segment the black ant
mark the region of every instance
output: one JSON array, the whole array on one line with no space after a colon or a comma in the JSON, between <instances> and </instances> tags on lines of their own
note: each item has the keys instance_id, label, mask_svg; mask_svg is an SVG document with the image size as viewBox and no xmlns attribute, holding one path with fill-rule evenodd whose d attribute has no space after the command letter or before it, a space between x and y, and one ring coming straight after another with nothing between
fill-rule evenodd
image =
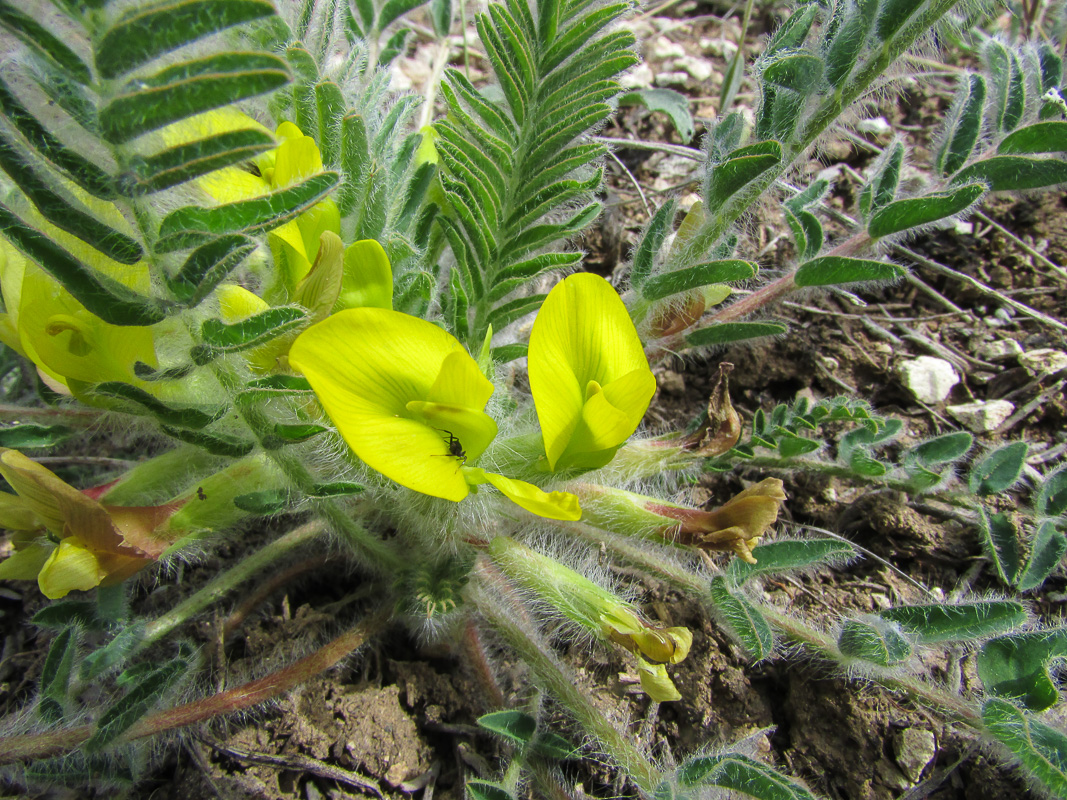
<instances>
[{"instance_id":1,"label":"black ant","mask_svg":"<svg viewBox=\"0 0 1067 800\"><path fill-rule=\"evenodd\" d=\"M454 457L460 460L461 465L466 465L467 457L465 451L459 439L450 432L444 429L437 429L448 435L448 452L447 456Z\"/></svg>"}]
</instances>

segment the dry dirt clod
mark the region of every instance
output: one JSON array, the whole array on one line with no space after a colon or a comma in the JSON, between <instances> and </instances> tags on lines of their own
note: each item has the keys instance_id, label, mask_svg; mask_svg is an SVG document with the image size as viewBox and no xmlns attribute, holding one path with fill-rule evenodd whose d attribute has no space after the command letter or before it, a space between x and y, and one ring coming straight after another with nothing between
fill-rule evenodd
<instances>
[{"instance_id":1,"label":"dry dirt clod","mask_svg":"<svg viewBox=\"0 0 1067 800\"><path fill-rule=\"evenodd\" d=\"M946 410L954 418L970 431L978 433L990 432L997 429L1015 410L1014 404L1005 400L992 400L990 401L979 401L958 405L948 406Z\"/></svg>"},{"instance_id":2,"label":"dry dirt clod","mask_svg":"<svg viewBox=\"0 0 1067 800\"><path fill-rule=\"evenodd\" d=\"M944 359L928 356L921 356L915 359L903 362L899 368L902 381L920 402L931 404L939 403L948 398L952 388L961 380L953 365Z\"/></svg>"}]
</instances>

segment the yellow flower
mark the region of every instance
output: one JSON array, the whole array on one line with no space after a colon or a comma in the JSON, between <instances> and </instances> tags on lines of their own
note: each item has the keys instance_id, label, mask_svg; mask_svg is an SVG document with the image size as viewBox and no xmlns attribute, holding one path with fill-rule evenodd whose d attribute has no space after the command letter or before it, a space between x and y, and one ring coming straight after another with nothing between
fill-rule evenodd
<instances>
[{"instance_id":1,"label":"yellow flower","mask_svg":"<svg viewBox=\"0 0 1067 800\"><path fill-rule=\"evenodd\" d=\"M0 472L18 495L4 495L0 506L0 525L21 532L15 536L16 552L0 565L0 579L37 579L42 593L52 599L63 597L72 590L87 590L97 586L121 582L158 558L169 542L151 536L182 504L146 507L107 506L68 485L52 472L15 450L0 448Z\"/></svg>"},{"instance_id":2,"label":"yellow flower","mask_svg":"<svg viewBox=\"0 0 1067 800\"><path fill-rule=\"evenodd\" d=\"M387 309L366 307L338 312L300 334L289 352L289 363L305 375L326 411L356 455L372 469L417 492L457 502L467 497L472 484L489 483L530 512L559 519L578 519L581 513L574 495L558 492L546 493L533 485L489 473L466 464L477 461L497 434L497 424L483 410L494 389L462 345L453 336L429 322Z\"/></svg>"},{"instance_id":3,"label":"yellow flower","mask_svg":"<svg viewBox=\"0 0 1067 800\"><path fill-rule=\"evenodd\" d=\"M606 280L586 272L567 277L551 290L534 322L529 345L529 377L550 470L571 468L590 469L606 465L639 424L657 387L639 338L622 300Z\"/></svg>"}]
</instances>

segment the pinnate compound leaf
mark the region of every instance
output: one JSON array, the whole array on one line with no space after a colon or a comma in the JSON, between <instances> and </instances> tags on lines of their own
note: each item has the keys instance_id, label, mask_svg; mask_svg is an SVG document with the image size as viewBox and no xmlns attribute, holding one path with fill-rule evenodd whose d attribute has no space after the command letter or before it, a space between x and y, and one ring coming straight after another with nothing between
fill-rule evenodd
<instances>
[{"instance_id":1,"label":"pinnate compound leaf","mask_svg":"<svg viewBox=\"0 0 1067 800\"><path fill-rule=\"evenodd\" d=\"M1055 522L1047 521L1039 526L1031 544L1030 558L1018 582L1017 588L1023 592L1038 589L1060 563L1067 550L1067 536L1057 528Z\"/></svg>"},{"instance_id":2,"label":"pinnate compound leaf","mask_svg":"<svg viewBox=\"0 0 1067 800\"><path fill-rule=\"evenodd\" d=\"M980 199L986 193L985 184L973 183L948 191L895 201L875 212L868 224L868 233L872 239L877 239L944 219L963 212Z\"/></svg>"},{"instance_id":3,"label":"pinnate compound leaf","mask_svg":"<svg viewBox=\"0 0 1067 800\"><path fill-rule=\"evenodd\" d=\"M99 120L102 136L112 144L121 144L145 133L181 119L279 88L289 82L290 76L285 61L271 54L230 52L213 55L168 67L153 75L128 83L124 92L99 111Z\"/></svg>"},{"instance_id":4,"label":"pinnate compound leaf","mask_svg":"<svg viewBox=\"0 0 1067 800\"><path fill-rule=\"evenodd\" d=\"M659 274L649 279L641 289L642 296L648 300L657 300L704 286L715 284L740 281L754 277L758 268L754 263L740 260L720 260L701 264L676 271Z\"/></svg>"},{"instance_id":5,"label":"pinnate compound leaf","mask_svg":"<svg viewBox=\"0 0 1067 800\"><path fill-rule=\"evenodd\" d=\"M95 733L84 745L85 751L89 753L98 752L118 738L143 716L158 702L162 695L174 685L187 668L185 662L176 660L159 667L148 673L121 698L103 713L98 721Z\"/></svg>"},{"instance_id":6,"label":"pinnate compound leaf","mask_svg":"<svg viewBox=\"0 0 1067 800\"><path fill-rule=\"evenodd\" d=\"M487 714L478 718L477 724L481 727L507 739L516 744L521 745L527 744L533 739L536 732L537 722L534 717L522 711L508 710Z\"/></svg>"},{"instance_id":7,"label":"pinnate compound leaf","mask_svg":"<svg viewBox=\"0 0 1067 800\"><path fill-rule=\"evenodd\" d=\"M1013 585L1018 577L1022 566L1017 528L1009 517L1003 511L989 517L984 508L979 506L979 531L986 556L993 562L999 576L1004 583Z\"/></svg>"},{"instance_id":8,"label":"pinnate compound leaf","mask_svg":"<svg viewBox=\"0 0 1067 800\"><path fill-rule=\"evenodd\" d=\"M972 468L968 480L970 490L980 496L990 496L1006 491L1016 484L1022 473L1029 448L1026 442L1018 441L997 448L980 459Z\"/></svg>"},{"instance_id":9,"label":"pinnate compound leaf","mask_svg":"<svg viewBox=\"0 0 1067 800\"><path fill-rule=\"evenodd\" d=\"M619 104L624 106L631 105L644 105L650 112L662 112L668 115L683 142L687 144L692 140L695 131L694 124L689 108L689 101L686 96L674 90L661 88L649 88L624 94L619 99Z\"/></svg>"},{"instance_id":10,"label":"pinnate compound leaf","mask_svg":"<svg viewBox=\"0 0 1067 800\"><path fill-rule=\"evenodd\" d=\"M1027 615L1024 605L1011 601L985 601L955 605L915 605L894 607L878 613L878 617L898 624L922 643L933 643L951 641L970 641L1008 632L1026 623Z\"/></svg>"},{"instance_id":11,"label":"pinnate compound leaf","mask_svg":"<svg viewBox=\"0 0 1067 800\"><path fill-rule=\"evenodd\" d=\"M805 788L795 783L769 766L740 754L733 753L720 755L696 757L683 763L676 773L680 789L690 789L698 787L715 786L739 792L761 800L815 800L815 796Z\"/></svg>"},{"instance_id":12,"label":"pinnate compound leaf","mask_svg":"<svg viewBox=\"0 0 1067 800\"><path fill-rule=\"evenodd\" d=\"M1033 711L1043 711L1055 705L1059 699L1058 688L1049 673L1049 662L1067 656L1067 629L1023 633L994 639L984 644L978 654L977 663L978 675L987 691L996 696L1016 701Z\"/></svg>"},{"instance_id":13,"label":"pinnate compound leaf","mask_svg":"<svg viewBox=\"0 0 1067 800\"><path fill-rule=\"evenodd\" d=\"M735 150L722 162L713 166L709 172L706 196L706 207L717 208L724 204L735 194L766 171L780 165L782 158L782 147L777 141L769 140Z\"/></svg>"},{"instance_id":14,"label":"pinnate compound leaf","mask_svg":"<svg viewBox=\"0 0 1067 800\"><path fill-rule=\"evenodd\" d=\"M74 430L62 425L43 425L28 423L0 428L0 447L19 449L49 448L68 439L74 435Z\"/></svg>"},{"instance_id":15,"label":"pinnate compound leaf","mask_svg":"<svg viewBox=\"0 0 1067 800\"><path fill-rule=\"evenodd\" d=\"M796 286L804 287L849 284L857 282L895 280L901 278L905 274L903 268L887 262L836 256L822 256L811 260L801 265L793 276Z\"/></svg>"},{"instance_id":16,"label":"pinnate compound leaf","mask_svg":"<svg viewBox=\"0 0 1067 800\"><path fill-rule=\"evenodd\" d=\"M1067 121L1047 121L1030 125L1016 130L1003 139L997 149L998 154L1031 154L1063 152L1067 151Z\"/></svg>"},{"instance_id":17,"label":"pinnate compound leaf","mask_svg":"<svg viewBox=\"0 0 1067 800\"><path fill-rule=\"evenodd\" d=\"M15 246L52 276L88 310L108 323L120 326L148 326L166 319L167 305L159 300L141 296L124 285L89 268L51 239L25 223L5 206L0 203L0 232Z\"/></svg>"},{"instance_id":18,"label":"pinnate compound leaf","mask_svg":"<svg viewBox=\"0 0 1067 800\"><path fill-rule=\"evenodd\" d=\"M120 177L118 184L121 192L129 196L137 196L167 189L219 169L245 161L276 145L273 137L263 131L249 128L217 134L206 138L172 147L147 157L134 160L129 171Z\"/></svg>"},{"instance_id":19,"label":"pinnate compound leaf","mask_svg":"<svg viewBox=\"0 0 1067 800\"><path fill-rule=\"evenodd\" d=\"M1040 516L1060 516L1067 512L1067 465L1063 465L1047 476L1040 486L1035 502L1035 509Z\"/></svg>"},{"instance_id":20,"label":"pinnate compound leaf","mask_svg":"<svg viewBox=\"0 0 1067 800\"><path fill-rule=\"evenodd\" d=\"M32 17L15 8L6 0L0 0L0 25L25 44L61 70L77 83L86 84L91 81L91 73L83 61L53 33Z\"/></svg>"},{"instance_id":21,"label":"pinnate compound leaf","mask_svg":"<svg viewBox=\"0 0 1067 800\"><path fill-rule=\"evenodd\" d=\"M912 648L906 637L893 625L881 624L875 625L853 619L845 621L839 633L837 644L842 654L849 658L864 661L882 666L890 666L906 660L911 654Z\"/></svg>"},{"instance_id":22,"label":"pinnate compound leaf","mask_svg":"<svg viewBox=\"0 0 1067 800\"><path fill-rule=\"evenodd\" d=\"M768 336L776 336L784 334L788 329L786 325L780 323L764 322L730 322L716 325L694 331L686 335L686 342L691 347L720 345L743 340Z\"/></svg>"},{"instance_id":23,"label":"pinnate compound leaf","mask_svg":"<svg viewBox=\"0 0 1067 800\"><path fill-rule=\"evenodd\" d=\"M740 593L732 593L725 577L717 576L712 579L710 590L710 597L717 615L754 660L758 661L768 657L773 653L775 644L773 633L769 624L756 607Z\"/></svg>"},{"instance_id":24,"label":"pinnate compound leaf","mask_svg":"<svg viewBox=\"0 0 1067 800\"><path fill-rule=\"evenodd\" d=\"M965 183L975 180L986 181L992 191L1017 191L1047 187L1067 182L1067 161L1052 159L1038 159L1012 155L998 155L974 163L964 168L953 177L954 183Z\"/></svg>"},{"instance_id":25,"label":"pinnate compound leaf","mask_svg":"<svg viewBox=\"0 0 1067 800\"><path fill-rule=\"evenodd\" d=\"M338 185L340 178L337 172L322 172L294 185L260 197L208 208L190 206L174 211L163 220L160 229L160 237L156 244L156 252L169 252L203 244L216 236L239 233L252 233L279 226L292 219L322 199Z\"/></svg>"},{"instance_id":26,"label":"pinnate compound leaf","mask_svg":"<svg viewBox=\"0 0 1067 800\"><path fill-rule=\"evenodd\" d=\"M466 789L472 800L515 800L512 794L499 784L494 782L479 780L469 780L466 785Z\"/></svg>"},{"instance_id":27,"label":"pinnate compound leaf","mask_svg":"<svg viewBox=\"0 0 1067 800\"><path fill-rule=\"evenodd\" d=\"M289 332L306 323L307 315L303 309L283 306L269 309L246 319L231 324L227 324L217 319L207 319L201 327L201 334L205 343L216 350L227 352L235 352L256 346L276 337Z\"/></svg>"},{"instance_id":28,"label":"pinnate compound leaf","mask_svg":"<svg viewBox=\"0 0 1067 800\"><path fill-rule=\"evenodd\" d=\"M228 410L223 406L207 411L191 407L185 408L169 406L153 395L135 386L120 382L105 382L93 386L92 392L97 395L125 400L138 406L141 413L145 412L166 424L193 430L198 430L205 427L220 418Z\"/></svg>"},{"instance_id":29,"label":"pinnate compound leaf","mask_svg":"<svg viewBox=\"0 0 1067 800\"><path fill-rule=\"evenodd\" d=\"M856 556L856 550L847 542L825 538L821 539L782 540L761 544L758 550L758 561L753 565L735 558L726 569L726 577L732 585L739 586L757 576L767 574L777 574L798 570L803 570L814 566L840 562Z\"/></svg>"},{"instance_id":30,"label":"pinnate compound leaf","mask_svg":"<svg viewBox=\"0 0 1067 800\"><path fill-rule=\"evenodd\" d=\"M103 35L94 48L95 65L103 78L111 79L130 71L165 53L228 27L275 14L273 6L268 0L169 0L168 2L130 11L119 18Z\"/></svg>"},{"instance_id":31,"label":"pinnate compound leaf","mask_svg":"<svg viewBox=\"0 0 1067 800\"><path fill-rule=\"evenodd\" d=\"M1052 796L1062 797L1067 796L1067 735L1028 716L1004 700L990 699L982 706L982 719L991 736L1010 751L1024 766L1028 774L1038 778L1047 788Z\"/></svg>"}]
</instances>

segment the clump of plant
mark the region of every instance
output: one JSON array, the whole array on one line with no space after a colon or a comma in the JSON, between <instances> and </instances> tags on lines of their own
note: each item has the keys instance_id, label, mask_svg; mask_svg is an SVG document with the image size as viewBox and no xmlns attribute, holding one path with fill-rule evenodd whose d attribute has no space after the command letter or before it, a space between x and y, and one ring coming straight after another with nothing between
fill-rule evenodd
<instances>
[{"instance_id":1,"label":"clump of plant","mask_svg":"<svg viewBox=\"0 0 1067 800\"><path fill-rule=\"evenodd\" d=\"M1028 448L1016 441L973 459L970 434L947 433L885 458L903 426L856 398L801 401L759 413L746 433L729 402L726 370L690 430L651 434L640 427L656 387L649 361L787 330L764 312L794 290L900 278L904 270L881 255L886 246L923 227L967 213L990 192L1041 189L1067 181L1061 59L1054 48L986 43L982 71L965 74L936 149L930 184L905 194L900 181L908 143L895 139L866 178L851 234L830 243L818 215L827 181L784 192L791 166L848 111L881 88L894 62L946 20L956 0L894 0L801 6L785 20L753 67L761 98L755 118L725 112L704 139L702 199L680 219L673 199L654 212L617 287L580 269L582 254L570 244L597 219L606 147L595 136L622 94L617 78L638 62L633 34L619 24L632 4L558 0L493 2L475 21L492 82L475 86L461 69L445 67L423 100L389 91L385 67L405 47L410 1L306 2L285 19L268 0L186 0L148 4L58 0L39 9L0 6L8 59L0 73L0 165L7 178L0 218L0 340L36 368L40 404L4 409L14 424L2 431L0 517L12 536L0 578L34 580L51 603L32 622L55 632L35 694L3 740L0 757L24 782L109 785L138 779L140 742L269 699L336 663L392 623L456 645L485 685L488 704L502 704L484 637L512 650L536 684L645 796L702 796L717 788L769 799L812 795L769 765L729 750L661 765L595 708L547 640L559 626L629 660L653 702L685 702L670 676L694 645L689 629L654 622L595 563L604 557L666 582L700 603L756 660L772 657L783 638L913 698L1009 751L1033 780L1067 797L1067 737L1044 713L1060 703L1048 666L1067 652L1064 629L1037 625L1020 593L1040 587L1067 550L1067 469L1053 470L1019 515L995 510L989 499L1016 490ZM745 466L780 472L814 471L927 496L969 511L1005 589L1003 598L909 605L822 625L773 608L756 589L763 578L856 556L850 543L822 536L761 542L787 500L781 479L767 476L714 510L684 502L693 476ZM340 553L360 575L370 598L344 634L274 674L179 703L209 663L183 636L180 626L307 546ZM139 426L167 440L168 448L94 489L77 488L16 448L46 451L103 419ZM234 540L255 519L298 520L158 617L127 603L130 582ZM551 793L554 762L573 750L534 713L501 710L481 721L516 747L503 780L469 784L473 797L514 798L524 774ZM758 265L737 256L736 222L765 202L780 203L795 240L796 267L728 305L735 284L757 277ZM952 643L977 651L982 689L964 693L925 674L921 653ZM428 13L442 49L454 22L449 0L432 0Z\"/></svg>"}]
</instances>

